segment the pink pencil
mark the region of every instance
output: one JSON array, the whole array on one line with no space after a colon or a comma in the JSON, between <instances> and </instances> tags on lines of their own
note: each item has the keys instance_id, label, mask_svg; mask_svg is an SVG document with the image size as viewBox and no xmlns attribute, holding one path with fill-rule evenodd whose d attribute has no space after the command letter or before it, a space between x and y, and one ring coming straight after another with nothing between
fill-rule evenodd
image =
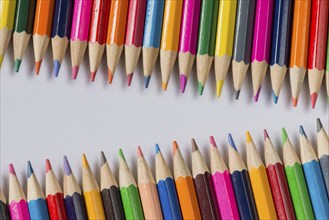
<instances>
[{"instance_id":1,"label":"pink pencil","mask_svg":"<svg viewBox=\"0 0 329 220\"><path fill-rule=\"evenodd\" d=\"M274 0L260 0L262 1L257 1L254 28L252 55L251 63L252 77L254 99L257 103L262 85L262 83L265 77L270 58L271 39L272 27L273 10Z\"/></svg>"},{"instance_id":2,"label":"pink pencil","mask_svg":"<svg viewBox=\"0 0 329 220\"><path fill-rule=\"evenodd\" d=\"M11 219L19 219L30 220L30 218L27 201L26 202L26 197L24 193L17 177L16 174L13 164L9 164L9 209L11 217Z\"/></svg>"},{"instance_id":3,"label":"pink pencil","mask_svg":"<svg viewBox=\"0 0 329 220\"><path fill-rule=\"evenodd\" d=\"M179 57L178 57L180 77L180 89L182 93L184 93L187 81L194 63L197 45L198 30L199 24L199 17L201 4L201 0L184 0L182 14L179 51Z\"/></svg>"},{"instance_id":4,"label":"pink pencil","mask_svg":"<svg viewBox=\"0 0 329 220\"><path fill-rule=\"evenodd\" d=\"M240 219L238 210L235 198L233 187L231 182L230 173L227 168L226 164L221 156L214 139L212 135L210 138L210 154L211 172L217 199L222 219L233 219L237 220Z\"/></svg>"},{"instance_id":5,"label":"pink pencil","mask_svg":"<svg viewBox=\"0 0 329 220\"><path fill-rule=\"evenodd\" d=\"M72 67L72 79L76 79L78 72L80 64L82 60L87 46L89 31L90 22L92 6L92 0L83 0L85 1L78 0L74 0L74 9L72 19L72 23L70 40Z\"/></svg>"}]
</instances>

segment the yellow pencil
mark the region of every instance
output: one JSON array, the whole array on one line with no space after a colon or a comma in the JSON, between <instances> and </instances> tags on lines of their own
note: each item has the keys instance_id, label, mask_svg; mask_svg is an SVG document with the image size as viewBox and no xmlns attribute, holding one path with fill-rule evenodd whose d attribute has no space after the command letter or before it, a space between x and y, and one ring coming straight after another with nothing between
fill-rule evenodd
<instances>
[{"instance_id":1,"label":"yellow pencil","mask_svg":"<svg viewBox=\"0 0 329 220\"><path fill-rule=\"evenodd\" d=\"M218 20L217 29L216 43L215 50L215 70L217 94L218 98L220 96L223 84L230 64L232 55L234 38L235 21L236 13L237 0L232 0L230 1L220 1Z\"/></svg>"},{"instance_id":2,"label":"yellow pencil","mask_svg":"<svg viewBox=\"0 0 329 220\"><path fill-rule=\"evenodd\" d=\"M259 217L259 219L277 219L275 208L272 196L270 187L267 176L265 167L256 149L256 147L251 137L249 132L246 132L246 139L247 145L246 143L247 153L247 164L249 172L250 180L254 194L255 201Z\"/></svg>"},{"instance_id":3,"label":"yellow pencil","mask_svg":"<svg viewBox=\"0 0 329 220\"><path fill-rule=\"evenodd\" d=\"M9 44L12 33L14 23L16 4L16 0L12 0L8 1L4 0L5 1L1 0L0 3L0 69L1 67L5 52Z\"/></svg>"}]
</instances>

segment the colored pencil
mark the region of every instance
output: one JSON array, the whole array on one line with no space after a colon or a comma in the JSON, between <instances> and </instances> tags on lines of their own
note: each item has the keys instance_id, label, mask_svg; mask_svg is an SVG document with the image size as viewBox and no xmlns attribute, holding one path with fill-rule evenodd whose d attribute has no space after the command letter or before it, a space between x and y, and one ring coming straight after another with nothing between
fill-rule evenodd
<instances>
[{"instance_id":1,"label":"colored pencil","mask_svg":"<svg viewBox=\"0 0 329 220\"><path fill-rule=\"evenodd\" d=\"M77 78L78 70L86 50L89 33L90 21L92 5L92 0L84 0L86 1L74 0L74 7L72 17L70 41L71 60L72 64L72 78L75 79Z\"/></svg>"},{"instance_id":2,"label":"colored pencil","mask_svg":"<svg viewBox=\"0 0 329 220\"><path fill-rule=\"evenodd\" d=\"M168 83L170 78L170 74L174 65L177 55L179 43L179 38L181 23L182 10L183 0L177 1L165 1L165 5L162 28L161 44L160 49L160 63L162 83L162 89L165 91L167 88Z\"/></svg>"},{"instance_id":3,"label":"colored pencil","mask_svg":"<svg viewBox=\"0 0 329 220\"><path fill-rule=\"evenodd\" d=\"M117 182L114 177L111 170L106 158L103 152L101 152L101 178L100 182L102 199L105 213L107 219L124 219L124 214L119 190Z\"/></svg>"},{"instance_id":4,"label":"colored pencil","mask_svg":"<svg viewBox=\"0 0 329 220\"><path fill-rule=\"evenodd\" d=\"M125 35L126 26L126 22L129 2L130 1L112 0L110 8L110 15L108 25L107 35L106 48L107 55L108 77L108 82L112 84L112 82L116 67L122 54Z\"/></svg>"},{"instance_id":5,"label":"colored pencil","mask_svg":"<svg viewBox=\"0 0 329 220\"><path fill-rule=\"evenodd\" d=\"M311 4L311 16L309 44L308 63L308 77L312 108L316 107L315 106L316 102L321 86L324 74L326 54L326 45L328 30L328 19L329 1L315 0Z\"/></svg>"},{"instance_id":6,"label":"colored pencil","mask_svg":"<svg viewBox=\"0 0 329 220\"><path fill-rule=\"evenodd\" d=\"M7 209L6 199L2 191L2 189L0 189L0 219L7 220L9 220L8 207Z\"/></svg>"},{"instance_id":7,"label":"colored pencil","mask_svg":"<svg viewBox=\"0 0 329 220\"><path fill-rule=\"evenodd\" d=\"M123 207L126 219L144 219L143 211L140 199L140 196L138 191L136 182L132 174L129 169L128 165L123 154L122 149L119 149L119 180L120 192L123 205Z\"/></svg>"},{"instance_id":8,"label":"colored pencil","mask_svg":"<svg viewBox=\"0 0 329 220\"><path fill-rule=\"evenodd\" d=\"M253 34L253 28L255 11L255 7L256 1L252 0L238 0L237 9L235 30L234 43L233 55L232 60L232 67L233 81L235 92L235 99L238 99L242 86L246 74L250 63L251 55L252 44Z\"/></svg>"},{"instance_id":9,"label":"colored pencil","mask_svg":"<svg viewBox=\"0 0 329 220\"><path fill-rule=\"evenodd\" d=\"M220 219L220 213L219 207L216 196L216 192L214 186L213 180L208 168L202 156L194 139L193 138L191 142L192 146L192 173L194 180L196 192L198 199L202 219Z\"/></svg>"},{"instance_id":10,"label":"colored pencil","mask_svg":"<svg viewBox=\"0 0 329 220\"><path fill-rule=\"evenodd\" d=\"M173 141L173 166L175 182L178 197L180 204L183 219L201 219L200 211L199 207L196 193L193 181L193 178L187 165L183 157L176 141Z\"/></svg>"},{"instance_id":11,"label":"colored pencil","mask_svg":"<svg viewBox=\"0 0 329 220\"><path fill-rule=\"evenodd\" d=\"M290 50L291 29L292 9L293 0L279 0L274 2L274 8L273 29L271 49L270 69L272 88L272 95L275 103L277 103L280 92L286 73L288 65L288 61Z\"/></svg>"},{"instance_id":12,"label":"colored pencil","mask_svg":"<svg viewBox=\"0 0 329 220\"><path fill-rule=\"evenodd\" d=\"M53 20L54 6L55 1L43 0L37 0L34 21L33 38L33 42L35 61L35 69L37 76L39 73L41 64L46 52L50 40L52 24Z\"/></svg>"},{"instance_id":13,"label":"colored pencil","mask_svg":"<svg viewBox=\"0 0 329 220\"><path fill-rule=\"evenodd\" d=\"M247 169L241 157L238 152L235 144L231 134L228 135L229 168L230 170L232 183L234 191L239 212L241 219L258 219L258 215L255 202L251 184Z\"/></svg>"},{"instance_id":14,"label":"colored pencil","mask_svg":"<svg viewBox=\"0 0 329 220\"><path fill-rule=\"evenodd\" d=\"M32 219L43 219L48 220L49 218L47 206L44 194L41 188L33 169L31 164L28 160L27 167L27 199L30 217Z\"/></svg>"},{"instance_id":15,"label":"colored pencil","mask_svg":"<svg viewBox=\"0 0 329 220\"><path fill-rule=\"evenodd\" d=\"M11 219L20 219L29 220L30 218L27 201L26 202L26 197L21 186L17 177L16 174L13 164L9 164L9 195L8 199L10 215Z\"/></svg>"},{"instance_id":16,"label":"colored pencil","mask_svg":"<svg viewBox=\"0 0 329 220\"><path fill-rule=\"evenodd\" d=\"M103 219L106 220L101 196L99 187L92 172L86 157L84 153L82 156L82 183L83 195L85 203L88 219L99 219L99 220Z\"/></svg>"},{"instance_id":17,"label":"colored pencil","mask_svg":"<svg viewBox=\"0 0 329 220\"><path fill-rule=\"evenodd\" d=\"M329 195L329 139L328 135L323 127L323 126L319 118L317 120L317 139L318 157L319 159L322 172L323 178L324 179L328 197Z\"/></svg>"},{"instance_id":18,"label":"colored pencil","mask_svg":"<svg viewBox=\"0 0 329 220\"><path fill-rule=\"evenodd\" d=\"M328 33L327 46L327 51L326 66L326 81L327 95L328 103L329 101L329 35Z\"/></svg>"},{"instance_id":19,"label":"colored pencil","mask_svg":"<svg viewBox=\"0 0 329 220\"><path fill-rule=\"evenodd\" d=\"M193 66L196 53L197 46L197 42L199 23L199 19L201 4L201 0L184 0L183 5L182 12L180 38L178 58L180 77L180 86L181 92L185 91L186 84Z\"/></svg>"},{"instance_id":20,"label":"colored pencil","mask_svg":"<svg viewBox=\"0 0 329 220\"><path fill-rule=\"evenodd\" d=\"M36 0L18 0L17 2L16 9L16 13L14 29L13 40L14 55L15 65L15 71L18 72L20 67L20 65L24 55L31 36L33 29L34 16L36 3Z\"/></svg>"},{"instance_id":21,"label":"colored pencil","mask_svg":"<svg viewBox=\"0 0 329 220\"><path fill-rule=\"evenodd\" d=\"M262 1L257 1L256 6L255 13L254 33L253 40L252 55L251 64L252 80L254 97L254 101L258 101L259 96L262 84L266 74L268 65L270 60L271 38L272 29L273 9L274 0L264 0Z\"/></svg>"},{"instance_id":22,"label":"colored pencil","mask_svg":"<svg viewBox=\"0 0 329 220\"><path fill-rule=\"evenodd\" d=\"M72 13L73 5L73 0L56 0L55 3L54 16L53 20L51 36L53 55L53 66L54 64L53 70L56 77L58 76L60 67L64 57L69 41L70 34L71 28Z\"/></svg>"},{"instance_id":23,"label":"colored pencil","mask_svg":"<svg viewBox=\"0 0 329 220\"><path fill-rule=\"evenodd\" d=\"M214 184L214 187L218 203L218 207L220 211L221 219L240 219L238 210L235 198L232 184L230 174L224 161L220 153L213 136L210 136L210 159L212 179Z\"/></svg>"},{"instance_id":24,"label":"colored pencil","mask_svg":"<svg viewBox=\"0 0 329 220\"><path fill-rule=\"evenodd\" d=\"M11 1L0 1L0 52L0 69L2 64L5 53L11 38L14 22L15 17L16 1L17 0L13 0Z\"/></svg>"},{"instance_id":25,"label":"colored pencil","mask_svg":"<svg viewBox=\"0 0 329 220\"><path fill-rule=\"evenodd\" d=\"M160 41L161 39L162 23L164 10L164 6L165 0L159 0L157 1L147 1L146 15L144 28L143 45L143 60L144 80L144 84L146 89L148 87L152 72L157 59L159 54Z\"/></svg>"},{"instance_id":26,"label":"colored pencil","mask_svg":"<svg viewBox=\"0 0 329 220\"><path fill-rule=\"evenodd\" d=\"M264 130L264 140L265 144L264 151L266 167L266 171L271 188L271 190L278 219L296 219L289 190L287 181L285 176L284 169L283 165L272 143L266 130Z\"/></svg>"},{"instance_id":27,"label":"colored pencil","mask_svg":"<svg viewBox=\"0 0 329 220\"><path fill-rule=\"evenodd\" d=\"M256 206L258 213L260 219L276 219L277 217L275 208L272 196L270 187L267 176L265 167L256 149L256 147L251 137L249 132L246 132L246 139L247 145L246 143L247 153L247 163L250 179L251 185L254 193Z\"/></svg>"},{"instance_id":28,"label":"colored pencil","mask_svg":"<svg viewBox=\"0 0 329 220\"><path fill-rule=\"evenodd\" d=\"M140 147L139 148L138 146L137 151L138 160L137 158L138 180L138 187L140 195L143 208L144 214L145 219L163 219L160 204L157 190L155 181L150 168L143 155L142 151Z\"/></svg>"},{"instance_id":29,"label":"colored pencil","mask_svg":"<svg viewBox=\"0 0 329 220\"><path fill-rule=\"evenodd\" d=\"M202 1L200 16L198 40L196 63L198 83L198 91L199 95L202 95L209 73L212 64L215 51L216 34L217 24L218 11L219 7L219 1Z\"/></svg>"},{"instance_id":30,"label":"colored pencil","mask_svg":"<svg viewBox=\"0 0 329 220\"><path fill-rule=\"evenodd\" d=\"M106 41L107 35L107 29L108 25L111 1L105 0L99 0L97 1L93 1L90 29L89 36L89 45L88 47L89 51L90 73L91 81L95 80L96 73L100 64L105 48Z\"/></svg>"},{"instance_id":31,"label":"colored pencil","mask_svg":"<svg viewBox=\"0 0 329 220\"><path fill-rule=\"evenodd\" d=\"M285 168L285 172L294 208L297 219L314 219L313 211L304 175L301 164L297 155L293 148L285 129L283 127L282 132L283 158Z\"/></svg>"},{"instance_id":32,"label":"colored pencil","mask_svg":"<svg viewBox=\"0 0 329 220\"><path fill-rule=\"evenodd\" d=\"M329 203L328 196L326 192L325 184L323 179L319 162L317 157L311 144L308 139L304 130L301 125L299 129L300 135L300 140L301 160L304 173L307 185L311 200L312 205L316 219L329 219Z\"/></svg>"},{"instance_id":33,"label":"colored pencil","mask_svg":"<svg viewBox=\"0 0 329 220\"><path fill-rule=\"evenodd\" d=\"M161 152L158 144L156 144L155 147L155 151L156 155L155 159L156 179L158 192L161 206L164 220L165 219L182 219L182 216L178 199L174 181L171 173L165 161Z\"/></svg>"},{"instance_id":34,"label":"colored pencil","mask_svg":"<svg viewBox=\"0 0 329 220\"><path fill-rule=\"evenodd\" d=\"M146 9L146 0L138 0L134 1L130 1L129 5L127 22L126 26L125 45L125 61L126 67L127 83L129 87L131 84L132 78L140 56L143 38L144 26L145 17Z\"/></svg>"},{"instance_id":35,"label":"colored pencil","mask_svg":"<svg viewBox=\"0 0 329 220\"><path fill-rule=\"evenodd\" d=\"M217 96L220 97L222 89L227 73L229 66L230 66L233 48L234 35L237 0L232 0L230 1L220 1L217 27L217 31L215 51L215 68L216 84Z\"/></svg>"},{"instance_id":36,"label":"colored pencil","mask_svg":"<svg viewBox=\"0 0 329 220\"><path fill-rule=\"evenodd\" d=\"M305 77L307 66L308 45L309 37L310 14L311 10L311 1L294 1L293 23L292 27L292 31L290 59L290 64L289 68L290 80L292 96L292 103L295 108L298 102L298 99L303 82Z\"/></svg>"},{"instance_id":37,"label":"colored pencil","mask_svg":"<svg viewBox=\"0 0 329 220\"><path fill-rule=\"evenodd\" d=\"M46 193L46 200L49 214L49 218L52 220L65 220L67 219L66 212L62 190L56 176L55 175L54 171L53 171L49 160L47 158L46 163L46 185L45 189Z\"/></svg>"},{"instance_id":38,"label":"colored pencil","mask_svg":"<svg viewBox=\"0 0 329 220\"><path fill-rule=\"evenodd\" d=\"M71 169L70 165L66 156L64 156L63 161L63 172L64 170L63 178L63 193L67 216L68 219L77 220L85 220L88 218L87 217L84 204L80 187Z\"/></svg>"}]
</instances>

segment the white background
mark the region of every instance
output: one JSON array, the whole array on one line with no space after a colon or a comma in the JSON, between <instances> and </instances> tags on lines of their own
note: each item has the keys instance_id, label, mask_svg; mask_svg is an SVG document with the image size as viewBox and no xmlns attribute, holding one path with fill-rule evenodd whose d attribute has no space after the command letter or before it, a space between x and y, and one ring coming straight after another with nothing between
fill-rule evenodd
<instances>
[{"instance_id":1,"label":"white background","mask_svg":"<svg viewBox=\"0 0 329 220\"><path fill-rule=\"evenodd\" d=\"M58 177L62 182L62 158L65 153L68 157L76 177L81 181L81 154L85 152L97 179L99 179L100 151L104 151L114 173L118 178L118 168L117 151L119 147L123 148L127 160L136 178L136 147L140 145L149 164L154 167L154 144L158 142L170 168L172 164L172 141L176 139L187 162L190 167L190 138L195 138L205 158L209 161L209 136L213 134L227 163L227 134L231 132L241 153L245 160L245 131L249 129L263 159L263 129L266 128L281 156L281 127L285 126L296 149L299 150L298 127L302 123L315 148L316 138L316 120L319 116L328 131L328 107L324 84L315 110L311 110L308 86L306 79L301 93L298 108L292 108L289 81L286 77L278 104L274 105L271 93L270 76L267 74L258 103L253 102L250 72L247 76L238 101L234 100L234 92L230 69L220 99L215 96L214 70L212 69L203 96L197 95L197 81L194 67L184 95L179 93L179 85L178 66L176 62L169 84L167 92L162 92L159 62L157 63L148 89L144 89L141 58L135 73L131 87L127 87L125 79L124 60L122 56L111 86L107 84L107 71L105 54L94 83L89 83L89 63L87 53L81 66L77 80L71 80L71 67L69 48L63 62L58 79L53 77L51 48L49 47L38 77L34 72L34 58L31 41L18 74L14 72L12 43L9 46L1 70L1 156L0 179L7 197L8 177L8 164L13 163L25 191L26 160L30 160L42 186L44 186L45 159L49 158Z\"/></svg>"}]
</instances>

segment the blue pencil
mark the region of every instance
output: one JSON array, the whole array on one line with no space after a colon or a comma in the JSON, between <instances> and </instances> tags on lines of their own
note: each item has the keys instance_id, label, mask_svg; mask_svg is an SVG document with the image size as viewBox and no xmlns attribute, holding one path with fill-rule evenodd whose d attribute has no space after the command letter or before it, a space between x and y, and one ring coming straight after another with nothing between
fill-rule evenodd
<instances>
[{"instance_id":1,"label":"blue pencil","mask_svg":"<svg viewBox=\"0 0 329 220\"><path fill-rule=\"evenodd\" d=\"M164 9L164 5L165 1L163 0L147 1L146 15L145 20L144 30L143 45L143 58L144 80L145 88L147 88L151 77L152 71L156 62L159 52L160 42L161 38L162 24Z\"/></svg>"},{"instance_id":2,"label":"blue pencil","mask_svg":"<svg viewBox=\"0 0 329 220\"><path fill-rule=\"evenodd\" d=\"M311 144L308 139L302 126L300 126L299 130L300 136L301 160L306 181L311 200L312 205L316 219L329 219L329 202L324 182L321 171L319 162L317 157Z\"/></svg>"},{"instance_id":3,"label":"blue pencil","mask_svg":"<svg viewBox=\"0 0 329 220\"><path fill-rule=\"evenodd\" d=\"M46 203L45 198L35 174L31 164L29 160L27 163L27 197L28 207L30 215L30 219L38 219L47 220L49 219L47 206Z\"/></svg>"},{"instance_id":4,"label":"blue pencil","mask_svg":"<svg viewBox=\"0 0 329 220\"><path fill-rule=\"evenodd\" d=\"M156 177L157 187L164 219L182 219L179 202L178 199L174 181L173 177L163 157L159 147L158 144L155 145L156 157L155 161L156 165Z\"/></svg>"},{"instance_id":5,"label":"blue pencil","mask_svg":"<svg viewBox=\"0 0 329 220\"><path fill-rule=\"evenodd\" d=\"M329 195L329 139L328 135L325 130L319 118L317 120L317 142L318 156L320 163L323 179L324 179L328 197Z\"/></svg>"}]
</instances>

